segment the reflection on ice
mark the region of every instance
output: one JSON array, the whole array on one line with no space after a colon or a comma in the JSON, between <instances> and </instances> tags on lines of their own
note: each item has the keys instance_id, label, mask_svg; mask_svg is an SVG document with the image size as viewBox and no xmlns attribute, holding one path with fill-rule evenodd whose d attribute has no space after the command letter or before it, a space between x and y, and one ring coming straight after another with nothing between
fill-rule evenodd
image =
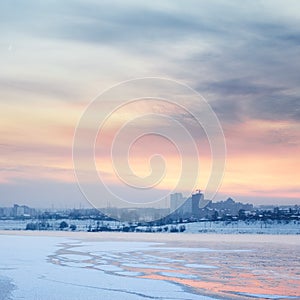
<instances>
[{"instance_id":1,"label":"reflection on ice","mask_svg":"<svg viewBox=\"0 0 300 300\"><path fill-rule=\"evenodd\" d=\"M246 296L259 299L282 299L280 300L287 299L300 299L300 297L294 296L279 295L261 294L242 293L241 293L238 293L236 294Z\"/></svg>"},{"instance_id":2,"label":"reflection on ice","mask_svg":"<svg viewBox=\"0 0 300 300\"><path fill-rule=\"evenodd\" d=\"M198 276L190 274L179 273L173 272L161 272L158 274L168 277L184 278L189 279L197 279L198 277Z\"/></svg>"},{"instance_id":3,"label":"reflection on ice","mask_svg":"<svg viewBox=\"0 0 300 300\"><path fill-rule=\"evenodd\" d=\"M118 272L123 271L123 269L117 266L113 265L101 265L93 268L101 270L103 271Z\"/></svg>"}]
</instances>

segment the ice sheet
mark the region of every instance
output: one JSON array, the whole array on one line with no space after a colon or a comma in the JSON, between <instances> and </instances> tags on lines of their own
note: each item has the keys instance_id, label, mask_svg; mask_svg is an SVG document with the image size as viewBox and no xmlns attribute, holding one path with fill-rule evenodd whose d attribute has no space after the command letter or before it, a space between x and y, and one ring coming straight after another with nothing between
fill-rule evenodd
<instances>
[{"instance_id":1,"label":"ice sheet","mask_svg":"<svg viewBox=\"0 0 300 300\"><path fill-rule=\"evenodd\" d=\"M59 237L49 235L43 237L40 232L33 236L13 233L9 235L0 235L0 287L7 295L5 299L11 294L11 299L45 300L114 299L212 299L220 298L232 299L234 293L240 299L262 298L273 299L297 299L300 280L298 254L300 249L297 240L285 243L269 236L267 241L254 236L256 243L250 242L243 237L231 237L229 241L216 239L209 236L198 241L185 235L170 235L164 243L160 234L142 235L135 234L129 235L82 234L74 233Z\"/></svg>"},{"instance_id":2,"label":"ice sheet","mask_svg":"<svg viewBox=\"0 0 300 300\"><path fill-rule=\"evenodd\" d=\"M120 273L116 274L109 274L102 270L98 270L91 268L78 268L85 256L79 255L78 263L74 262L68 267L49 262L49 256L52 257L58 250L62 252L65 246L70 240L65 238L24 236L18 236L0 235L1 242L0 253L0 266L5 277L15 285L16 289L9 288L8 292L12 292L12 299L19 299L32 300L39 299L48 300L89 299L87 300L112 299L132 300L139 299L199 299L199 295L186 291L183 287L166 281L140 278L131 274L121 273L122 269L118 268L112 270ZM134 244L130 243L129 251L145 249L149 248L152 243L138 243ZM124 251L129 243L122 244L120 242L118 250ZM77 255L73 255L62 253L62 257L75 259ZM103 249L101 242L93 244L93 248ZM7 282L1 279L0 283L3 290L2 294L4 295L4 287ZM84 246L84 251L89 250L90 243ZM214 299L205 296L203 299ZM107 264L107 268L111 271L112 269ZM119 279L121 274L122 280ZM76 248L76 252L80 248Z\"/></svg>"}]
</instances>

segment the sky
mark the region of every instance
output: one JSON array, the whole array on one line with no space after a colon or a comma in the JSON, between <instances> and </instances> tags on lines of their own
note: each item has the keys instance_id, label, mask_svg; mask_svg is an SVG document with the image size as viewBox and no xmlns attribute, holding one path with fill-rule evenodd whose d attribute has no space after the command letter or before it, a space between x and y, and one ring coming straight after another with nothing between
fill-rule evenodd
<instances>
[{"instance_id":1,"label":"sky","mask_svg":"<svg viewBox=\"0 0 300 300\"><path fill-rule=\"evenodd\" d=\"M37 207L69 207L90 206L77 185L72 156L74 133L87 107L97 95L121 82L144 77L166 78L188 86L204 98L217 116L223 131L226 144L226 165L221 184L214 200L225 199L230 196L238 201L259 204L300 204L300 2L295 0L273 1L99 1L88 0L68 1L0 1L0 206L9 206L16 203ZM205 190L213 159L209 147L211 140L178 108L161 101L145 99L135 105L127 105L119 109L106 124L103 133L96 140L96 167L107 184L129 199L138 198L152 199L174 191L190 195L190 182L197 181L195 187ZM128 150L130 171L138 177L159 181L150 188L139 190L136 197L125 190L119 173L115 174L107 148L120 128L126 129L126 141L116 139L120 146L114 157L121 173L126 170L123 158ZM180 178L183 166L194 167L195 155L190 148L183 150L187 136L178 130L179 123L187 126L198 151L198 158L201 163L201 171L196 177L188 171ZM196 102L189 103L187 94L177 101L187 109L201 115ZM100 119L112 102L107 98L100 102L94 117ZM165 128L168 135L178 132L175 143L156 134ZM138 140L128 148L129 137L135 137L142 130L149 135ZM91 124L85 124L82 129L89 136ZM98 185L87 176L85 185ZM161 156L157 161L149 161L157 154ZM159 91L160 87L153 84L152 90ZM137 118L146 113L153 114L144 118ZM146 96L142 86L135 86ZM87 145L81 140L82 149Z\"/></svg>"}]
</instances>

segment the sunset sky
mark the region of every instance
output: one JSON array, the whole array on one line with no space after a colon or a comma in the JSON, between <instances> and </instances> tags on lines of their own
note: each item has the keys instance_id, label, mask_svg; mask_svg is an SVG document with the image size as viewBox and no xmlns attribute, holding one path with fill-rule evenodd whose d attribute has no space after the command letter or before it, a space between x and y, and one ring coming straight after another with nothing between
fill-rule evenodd
<instances>
[{"instance_id":1,"label":"sunset sky","mask_svg":"<svg viewBox=\"0 0 300 300\"><path fill-rule=\"evenodd\" d=\"M215 112L223 128L227 148L226 167L221 187L214 200L226 199L229 195L238 201L259 204L300 204L300 1L275 1L94 1L90 0L66 1L17 1L0 1L0 206L9 206L15 203L38 207L67 207L90 206L76 184L72 159L72 147L75 128L88 104L101 92L120 82L140 77L160 77L175 80L189 86L203 96ZM151 136L144 142L133 144L129 161L133 172L141 177L149 174L149 157L158 153L164 156L166 165L166 178L153 189L143 191L144 197L150 199L164 190L171 191L181 170L178 149L160 137ZM145 111L164 114L184 123L185 116L178 110L145 102L142 106L124 108L107 125L105 133L95 144L100 144L96 159L97 166L104 171L108 183L122 191L122 185L114 174L109 159L100 148L115 134L120 122ZM195 140L203 170L199 177L199 188L205 189L205 177L211 165L208 141L200 134ZM148 131L172 125L159 118L150 118L144 122L138 120L127 128L128 136L144 126ZM186 143L186 136L178 134L177 147ZM188 150L183 159L192 164L194 157ZM188 192L183 183L181 191L188 197ZM197 134L198 130L191 125L192 131ZM184 181L194 180L185 176Z\"/></svg>"}]
</instances>

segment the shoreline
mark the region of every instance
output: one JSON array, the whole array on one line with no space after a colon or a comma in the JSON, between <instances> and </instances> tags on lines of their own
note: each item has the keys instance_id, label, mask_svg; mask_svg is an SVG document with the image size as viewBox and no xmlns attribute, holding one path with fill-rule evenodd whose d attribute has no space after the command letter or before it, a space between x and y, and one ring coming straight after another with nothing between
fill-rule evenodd
<instances>
[{"instance_id":1,"label":"shoreline","mask_svg":"<svg viewBox=\"0 0 300 300\"><path fill-rule=\"evenodd\" d=\"M58 237L71 238L83 240L97 241L102 240L113 240L136 241L145 241L162 242L164 243L176 241L176 237L180 237L180 242L189 242L196 243L200 242L223 243L231 244L238 243L256 243L263 244L268 243L286 245L300 246L300 240L299 235L280 235L280 239L278 235L265 234L214 234L216 233L209 234L205 233L201 234L179 233L143 233L111 232L81 232L59 231L39 231L5 230L0 230L0 235L23 236L50 237Z\"/></svg>"}]
</instances>

